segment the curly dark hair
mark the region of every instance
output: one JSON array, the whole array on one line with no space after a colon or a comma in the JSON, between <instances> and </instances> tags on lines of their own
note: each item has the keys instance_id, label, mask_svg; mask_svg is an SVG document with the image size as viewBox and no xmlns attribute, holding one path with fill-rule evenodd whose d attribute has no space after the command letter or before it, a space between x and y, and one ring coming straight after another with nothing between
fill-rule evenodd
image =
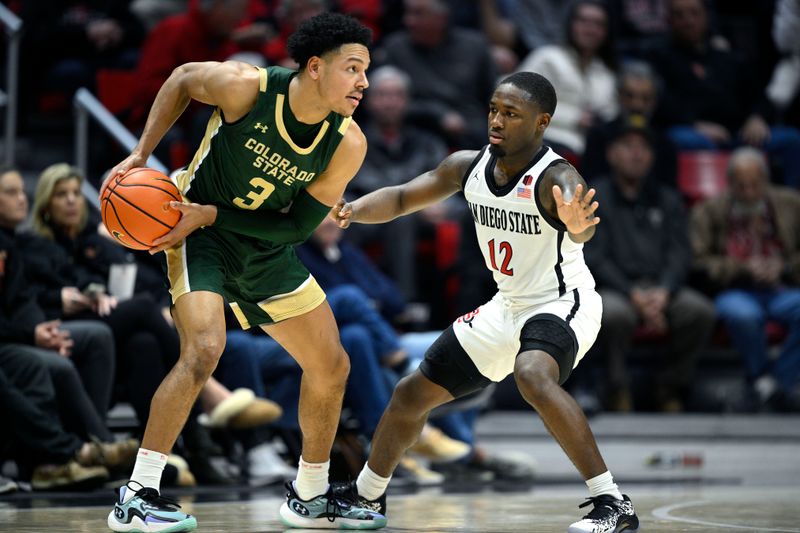
<instances>
[{"instance_id":1,"label":"curly dark hair","mask_svg":"<svg viewBox=\"0 0 800 533\"><path fill-rule=\"evenodd\" d=\"M557 104L557 98L555 90L551 83L543 76L537 73L523 71L512 74L501 81L498 85L509 84L513 85L527 93L528 99L538 105L541 111L553 115Z\"/></svg>"},{"instance_id":2,"label":"curly dark hair","mask_svg":"<svg viewBox=\"0 0 800 533\"><path fill-rule=\"evenodd\" d=\"M369 48L372 42L372 31L354 18L342 14L326 12L315 16L301 23L297 29L289 38L287 42L287 50L289 54L300 66L301 70L305 67L309 59L314 56L321 56L327 52L335 50L345 44L361 44Z\"/></svg>"}]
</instances>

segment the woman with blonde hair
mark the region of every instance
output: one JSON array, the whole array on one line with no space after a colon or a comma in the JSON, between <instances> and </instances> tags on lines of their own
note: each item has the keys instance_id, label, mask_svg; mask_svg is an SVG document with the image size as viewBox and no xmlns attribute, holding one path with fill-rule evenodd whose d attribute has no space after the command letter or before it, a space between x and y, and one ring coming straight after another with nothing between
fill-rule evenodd
<instances>
[{"instance_id":1,"label":"woman with blonde hair","mask_svg":"<svg viewBox=\"0 0 800 533\"><path fill-rule=\"evenodd\" d=\"M82 191L84 179L81 170L64 162L47 167L41 174L35 191L32 219L33 229L41 238L31 240L25 247L25 258L30 276L40 287L40 301L50 317L81 316L100 317L112 328L117 348L117 377L135 411L141 428L145 427L149 415L150 400L164 377L177 361L179 354L179 342L177 332L165 318L157 302L160 298L157 283L138 283L137 290L130 299L119 301L109 293L106 286L111 265L130 262L128 252L101 234L99 218L90 212ZM223 410L230 413L226 420L232 426L249 426L266 423L279 417L281 413L277 405L248 395L234 394L211 377L200 400L206 408L224 406ZM199 443L208 443L208 437L193 416L189 418L184 435L190 465L200 481L224 483L226 479L204 459L207 449L190 449ZM160 279L160 273L148 272L147 266L140 264L137 273L146 273L145 279Z\"/></svg>"}]
</instances>

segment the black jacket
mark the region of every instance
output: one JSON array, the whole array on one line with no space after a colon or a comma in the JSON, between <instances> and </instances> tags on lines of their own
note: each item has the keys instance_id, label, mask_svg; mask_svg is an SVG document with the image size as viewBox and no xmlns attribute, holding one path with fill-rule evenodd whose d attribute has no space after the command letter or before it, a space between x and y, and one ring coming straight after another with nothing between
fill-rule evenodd
<instances>
[{"instance_id":1,"label":"black jacket","mask_svg":"<svg viewBox=\"0 0 800 533\"><path fill-rule=\"evenodd\" d=\"M586 260L600 288L608 288L627 294L638 285L660 286L669 289L672 294L683 286L691 264L691 252L688 235L687 216L681 199L677 192L651 179L644 184L637 198L632 201L624 197L609 178L595 183L596 197L600 204L597 214L601 219L594 237L584 246Z\"/></svg>"},{"instance_id":2,"label":"black jacket","mask_svg":"<svg viewBox=\"0 0 800 533\"><path fill-rule=\"evenodd\" d=\"M35 344L34 332L36 325L45 321L45 314L36 301L35 294L26 277L23 267L23 260L14 234L6 229L0 229L0 343L10 343Z\"/></svg>"}]
</instances>

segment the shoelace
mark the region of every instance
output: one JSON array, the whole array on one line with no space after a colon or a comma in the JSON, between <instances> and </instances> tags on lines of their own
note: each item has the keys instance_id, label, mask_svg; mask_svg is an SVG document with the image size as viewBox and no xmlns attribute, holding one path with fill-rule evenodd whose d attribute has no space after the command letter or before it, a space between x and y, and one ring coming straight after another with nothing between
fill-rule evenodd
<instances>
[{"instance_id":1,"label":"shoelace","mask_svg":"<svg viewBox=\"0 0 800 533\"><path fill-rule=\"evenodd\" d=\"M126 485L130 490L135 490L135 496L139 497L147 503L163 508L165 508L170 511L174 511L181 507L176 500L163 496L154 488L140 486L138 490L134 489L130 484L132 482L128 482Z\"/></svg>"},{"instance_id":2,"label":"shoelace","mask_svg":"<svg viewBox=\"0 0 800 533\"><path fill-rule=\"evenodd\" d=\"M607 509L613 512L617 512L617 508L615 504L617 500L612 497L604 495L586 498L586 501L579 505L579 508L583 508L593 504L595 508L582 518L588 519L596 519L605 518L608 513L605 509Z\"/></svg>"},{"instance_id":3,"label":"shoelace","mask_svg":"<svg viewBox=\"0 0 800 533\"><path fill-rule=\"evenodd\" d=\"M327 499L326 510L327 518L330 523L334 522L337 516L341 515L342 506L338 498L331 493L330 492Z\"/></svg>"}]
</instances>

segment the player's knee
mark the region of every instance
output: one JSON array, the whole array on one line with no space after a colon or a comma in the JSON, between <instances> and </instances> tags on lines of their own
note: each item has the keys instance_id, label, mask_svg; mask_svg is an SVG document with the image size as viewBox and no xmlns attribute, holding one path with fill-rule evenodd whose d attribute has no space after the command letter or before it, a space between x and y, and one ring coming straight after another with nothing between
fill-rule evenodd
<instances>
[{"instance_id":1,"label":"player's knee","mask_svg":"<svg viewBox=\"0 0 800 533\"><path fill-rule=\"evenodd\" d=\"M558 382L558 374L547 368L532 361L518 358L515 366L514 375L516 383L521 394L529 402L535 404L548 398L553 387L559 387Z\"/></svg>"},{"instance_id":2,"label":"player's knee","mask_svg":"<svg viewBox=\"0 0 800 533\"><path fill-rule=\"evenodd\" d=\"M200 381L205 382L214 370L224 349L225 343L225 336L211 333L200 333L192 336L185 345L181 358L181 362L189 367L191 373Z\"/></svg>"},{"instance_id":3,"label":"player's knee","mask_svg":"<svg viewBox=\"0 0 800 533\"><path fill-rule=\"evenodd\" d=\"M419 388L413 374L402 378L394 390L390 403L390 407L406 414L422 414L431 409L428 406L427 395Z\"/></svg>"},{"instance_id":4,"label":"player's knee","mask_svg":"<svg viewBox=\"0 0 800 533\"><path fill-rule=\"evenodd\" d=\"M350 372L350 360L344 349L339 345L337 349L320 354L316 357L306 361L303 366L303 370L306 377L319 384L327 384L344 387Z\"/></svg>"}]
</instances>

